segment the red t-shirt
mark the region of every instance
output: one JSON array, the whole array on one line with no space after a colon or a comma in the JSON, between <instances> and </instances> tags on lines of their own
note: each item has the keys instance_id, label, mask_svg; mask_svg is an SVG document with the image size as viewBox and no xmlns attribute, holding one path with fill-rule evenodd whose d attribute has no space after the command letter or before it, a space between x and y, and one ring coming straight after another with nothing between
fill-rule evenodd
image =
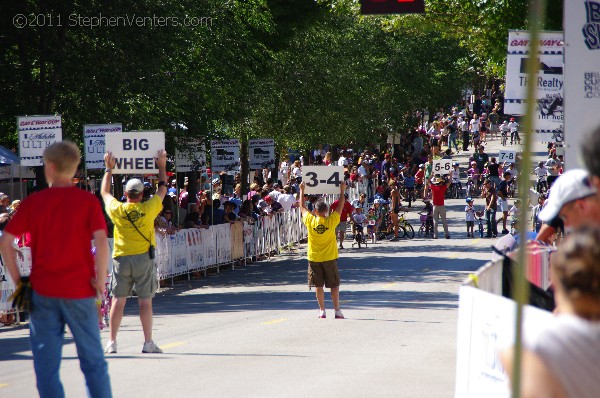
<instances>
[{"instance_id":1,"label":"red t-shirt","mask_svg":"<svg viewBox=\"0 0 600 398\"><path fill-rule=\"evenodd\" d=\"M4 231L16 236L29 232L31 237L32 269L30 279L33 289L42 296L72 299L95 297L96 293L90 281L95 275L95 270L91 242L95 231L107 229L99 200L92 194L76 187L58 187L46 189L31 195L23 201Z\"/></svg>"},{"instance_id":2,"label":"red t-shirt","mask_svg":"<svg viewBox=\"0 0 600 398\"><path fill-rule=\"evenodd\" d=\"M349 214L351 214L354 210L353 206L346 200L344 204L342 212L340 216L340 222L346 222ZM337 207L339 202L339 200L337 200L332 203L331 208L332 212L333 210L334 212Z\"/></svg>"},{"instance_id":3,"label":"red t-shirt","mask_svg":"<svg viewBox=\"0 0 600 398\"><path fill-rule=\"evenodd\" d=\"M446 184L434 185L432 183L431 187L432 195L432 201L434 206L443 206L444 204L445 193L447 189L447 185Z\"/></svg>"}]
</instances>

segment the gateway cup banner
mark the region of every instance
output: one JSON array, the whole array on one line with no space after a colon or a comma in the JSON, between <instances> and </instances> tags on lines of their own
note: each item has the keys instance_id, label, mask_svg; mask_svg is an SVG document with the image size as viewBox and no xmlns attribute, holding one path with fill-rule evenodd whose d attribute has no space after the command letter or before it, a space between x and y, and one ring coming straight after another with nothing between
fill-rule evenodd
<instances>
[{"instance_id":1,"label":"gateway cup banner","mask_svg":"<svg viewBox=\"0 0 600 398\"><path fill-rule=\"evenodd\" d=\"M19 144L20 166L43 166L42 155L46 147L53 143L62 141L62 120L60 115L51 115L47 116L17 117L17 125L19 137Z\"/></svg>"},{"instance_id":2,"label":"gateway cup banner","mask_svg":"<svg viewBox=\"0 0 600 398\"><path fill-rule=\"evenodd\" d=\"M535 58L538 68L538 75L535 82L529 82L527 74L527 62L531 55L529 51L530 46L529 31L509 31L506 84L504 113L514 115L524 115L526 106L526 93L528 84L534 84L536 88L535 126L536 140L546 142L562 142L564 129L563 98L564 87L563 72L563 55L564 41L562 32L540 32L539 50Z\"/></svg>"},{"instance_id":3,"label":"gateway cup banner","mask_svg":"<svg viewBox=\"0 0 600 398\"><path fill-rule=\"evenodd\" d=\"M83 129L84 133L85 154L86 164L86 169L100 169L104 168L105 139L105 133L122 132L122 124L94 124L92 125L85 125Z\"/></svg>"}]
</instances>

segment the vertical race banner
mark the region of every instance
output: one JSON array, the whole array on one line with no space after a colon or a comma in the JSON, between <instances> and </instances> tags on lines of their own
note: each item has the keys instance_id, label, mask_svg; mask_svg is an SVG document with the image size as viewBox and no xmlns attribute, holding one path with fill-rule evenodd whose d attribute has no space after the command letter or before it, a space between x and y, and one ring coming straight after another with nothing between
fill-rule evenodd
<instances>
[{"instance_id":1,"label":"vertical race banner","mask_svg":"<svg viewBox=\"0 0 600 398\"><path fill-rule=\"evenodd\" d=\"M85 163L86 169L100 169L104 168L105 138L105 133L122 132L122 124L92 124L90 125L84 125L83 130L86 162Z\"/></svg>"},{"instance_id":2,"label":"vertical race banner","mask_svg":"<svg viewBox=\"0 0 600 398\"><path fill-rule=\"evenodd\" d=\"M211 140L211 169L212 173L224 171L238 171L240 164L240 148L238 139L231 139L229 140Z\"/></svg>"},{"instance_id":3,"label":"vertical race banner","mask_svg":"<svg viewBox=\"0 0 600 398\"><path fill-rule=\"evenodd\" d=\"M565 50L565 106L568 111L565 116L565 125L567 133L565 141L567 142L565 160L567 169L580 167L584 164L580 156L580 152L585 136L600 124L597 114L600 107L600 0L571 0L564 8Z\"/></svg>"},{"instance_id":4,"label":"vertical race banner","mask_svg":"<svg viewBox=\"0 0 600 398\"><path fill-rule=\"evenodd\" d=\"M251 139L249 142L249 168L253 170L266 168L271 169L275 169L275 144L273 139Z\"/></svg>"},{"instance_id":5,"label":"vertical race banner","mask_svg":"<svg viewBox=\"0 0 600 398\"><path fill-rule=\"evenodd\" d=\"M176 172L184 172L197 171L201 173L206 172L206 151L205 144L201 143L199 139L189 139L185 141L179 141L176 150L176 156L175 160L176 168Z\"/></svg>"},{"instance_id":6,"label":"vertical race banner","mask_svg":"<svg viewBox=\"0 0 600 398\"><path fill-rule=\"evenodd\" d=\"M116 159L115 167L112 174L158 174L158 169L155 160L158 151L165 148L165 143L164 132L160 131L134 131L125 133L113 133L105 135L106 146L106 150L112 152Z\"/></svg>"},{"instance_id":7,"label":"vertical race banner","mask_svg":"<svg viewBox=\"0 0 600 398\"><path fill-rule=\"evenodd\" d=\"M53 143L62 141L62 122L61 115L49 115L47 116L26 116L17 118L17 125L19 137L19 144L20 166L43 166L42 157L44 149Z\"/></svg>"},{"instance_id":8,"label":"vertical race banner","mask_svg":"<svg viewBox=\"0 0 600 398\"><path fill-rule=\"evenodd\" d=\"M527 60L533 57L529 52L530 44L528 31L509 31L504 112L511 115L525 115L527 85L532 83L536 85L536 98L537 104L534 125L536 140L544 142L562 142L564 129L563 100L564 85L563 78L563 55L564 41L562 32L540 32L539 52L535 56L539 71L537 82L528 82L527 69Z\"/></svg>"}]
</instances>

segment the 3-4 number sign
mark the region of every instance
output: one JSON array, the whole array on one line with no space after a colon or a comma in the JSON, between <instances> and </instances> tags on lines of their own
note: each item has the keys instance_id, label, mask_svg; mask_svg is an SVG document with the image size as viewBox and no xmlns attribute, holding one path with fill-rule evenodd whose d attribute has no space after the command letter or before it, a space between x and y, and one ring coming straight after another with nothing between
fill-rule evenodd
<instances>
[{"instance_id":1,"label":"3-4 number sign","mask_svg":"<svg viewBox=\"0 0 600 398\"><path fill-rule=\"evenodd\" d=\"M340 186L344 179L344 168L341 166L304 166L302 169L302 180L305 184L305 194L340 194Z\"/></svg>"},{"instance_id":2,"label":"3-4 number sign","mask_svg":"<svg viewBox=\"0 0 600 398\"><path fill-rule=\"evenodd\" d=\"M503 150L499 152L498 160L499 158L499 163L505 163L503 162L510 163L514 163L516 158L516 154L515 151L509 151Z\"/></svg>"},{"instance_id":3,"label":"3-4 number sign","mask_svg":"<svg viewBox=\"0 0 600 398\"><path fill-rule=\"evenodd\" d=\"M452 171L452 160L450 159L441 159L439 160L434 160L432 170L433 174L438 175L446 175Z\"/></svg>"}]
</instances>

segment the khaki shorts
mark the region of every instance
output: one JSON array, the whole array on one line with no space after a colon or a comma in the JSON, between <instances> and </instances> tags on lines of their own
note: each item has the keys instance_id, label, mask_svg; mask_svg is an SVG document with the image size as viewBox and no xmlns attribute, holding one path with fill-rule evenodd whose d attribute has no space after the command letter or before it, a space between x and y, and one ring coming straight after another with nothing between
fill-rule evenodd
<instances>
[{"instance_id":1,"label":"khaki shorts","mask_svg":"<svg viewBox=\"0 0 600 398\"><path fill-rule=\"evenodd\" d=\"M308 262L308 283L309 287L320 287L335 288L340 286L340 278L336 260L330 260L332 261L320 262Z\"/></svg>"},{"instance_id":2,"label":"khaki shorts","mask_svg":"<svg viewBox=\"0 0 600 398\"><path fill-rule=\"evenodd\" d=\"M345 233L347 230L347 222L343 221L339 221L341 222L336 226L336 232L339 233L341 231Z\"/></svg>"},{"instance_id":3,"label":"khaki shorts","mask_svg":"<svg viewBox=\"0 0 600 398\"><path fill-rule=\"evenodd\" d=\"M130 296L133 286L139 299L144 299L153 298L158 287L156 272L156 268L153 260L149 258L148 252L142 254L117 257L113 259L113 274L111 286L113 296L120 298Z\"/></svg>"}]
</instances>

